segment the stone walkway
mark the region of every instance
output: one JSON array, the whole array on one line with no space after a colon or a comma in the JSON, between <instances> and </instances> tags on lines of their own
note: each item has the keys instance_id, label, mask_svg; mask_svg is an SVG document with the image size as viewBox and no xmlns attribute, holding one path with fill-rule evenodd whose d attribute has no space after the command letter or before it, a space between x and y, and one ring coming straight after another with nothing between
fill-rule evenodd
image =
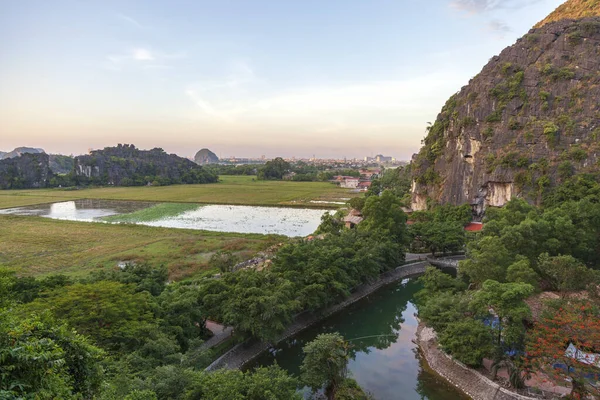
<instances>
[{"instance_id":1,"label":"stone walkway","mask_svg":"<svg viewBox=\"0 0 600 400\"><path fill-rule=\"evenodd\" d=\"M231 336L233 329L232 327L222 325L212 321L206 321L206 327L213 333L212 337L204 342L200 347L202 349L209 349L218 345L229 338Z\"/></svg>"}]
</instances>

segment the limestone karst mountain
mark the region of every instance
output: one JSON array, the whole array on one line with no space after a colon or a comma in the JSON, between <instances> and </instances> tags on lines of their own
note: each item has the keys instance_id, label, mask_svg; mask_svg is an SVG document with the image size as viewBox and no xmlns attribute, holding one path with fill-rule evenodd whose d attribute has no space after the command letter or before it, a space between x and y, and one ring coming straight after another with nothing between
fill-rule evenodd
<instances>
[{"instance_id":1,"label":"limestone karst mountain","mask_svg":"<svg viewBox=\"0 0 600 400\"><path fill-rule=\"evenodd\" d=\"M201 165L214 163L218 163L219 159L215 153L206 148L203 148L197 152L194 158L194 160L197 164Z\"/></svg>"},{"instance_id":2,"label":"limestone karst mountain","mask_svg":"<svg viewBox=\"0 0 600 400\"><path fill-rule=\"evenodd\" d=\"M536 203L544 192L575 174L599 171L600 139L600 0L569 0L515 43L490 60L478 75L448 100L433 125L429 127L423 146L418 154L413 156L412 209L426 209L428 202L459 204L470 203L480 216L486 206L503 206L511 197L519 196Z\"/></svg>"},{"instance_id":3,"label":"limestone karst mountain","mask_svg":"<svg viewBox=\"0 0 600 400\"><path fill-rule=\"evenodd\" d=\"M35 154L44 153L44 150L40 148L24 147L18 147L13 150L9 152L0 152L0 160L5 159L17 157L21 156L21 155L26 153Z\"/></svg>"}]
</instances>

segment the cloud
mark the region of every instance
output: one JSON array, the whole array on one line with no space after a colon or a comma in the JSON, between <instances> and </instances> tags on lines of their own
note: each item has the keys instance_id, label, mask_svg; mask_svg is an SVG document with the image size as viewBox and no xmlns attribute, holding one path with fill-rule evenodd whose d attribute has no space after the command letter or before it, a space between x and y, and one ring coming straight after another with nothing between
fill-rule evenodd
<instances>
[{"instance_id":1,"label":"cloud","mask_svg":"<svg viewBox=\"0 0 600 400\"><path fill-rule=\"evenodd\" d=\"M522 9L543 0L452 0L449 7L475 14L476 14L499 9Z\"/></svg>"},{"instance_id":2,"label":"cloud","mask_svg":"<svg viewBox=\"0 0 600 400\"><path fill-rule=\"evenodd\" d=\"M185 53L166 53L154 50L144 47L139 47L128 50L130 51L117 54L113 54L106 56L105 62L103 63L102 67L109 70L118 71L128 68L135 68L140 67L144 69L168 69L173 67L169 63L175 60L184 58L186 57Z\"/></svg>"},{"instance_id":3,"label":"cloud","mask_svg":"<svg viewBox=\"0 0 600 400\"><path fill-rule=\"evenodd\" d=\"M118 14L117 17L122 20L139 29L144 29L144 26L138 22L138 21L133 18L123 14Z\"/></svg>"},{"instance_id":4,"label":"cloud","mask_svg":"<svg viewBox=\"0 0 600 400\"><path fill-rule=\"evenodd\" d=\"M499 34L499 35L504 36L504 34L511 32L512 30L506 23L500 20L495 19L490 21L487 24L488 29Z\"/></svg>"},{"instance_id":5,"label":"cloud","mask_svg":"<svg viewBox=\"0 0 600 400\"><path fill-rule=\"evenodd\" d=\"M132 51L132 56L135 60L144 61L154 60L155 58L151 51L147 49L143 48L137 48Z\"/></svg>"}]
</instances>

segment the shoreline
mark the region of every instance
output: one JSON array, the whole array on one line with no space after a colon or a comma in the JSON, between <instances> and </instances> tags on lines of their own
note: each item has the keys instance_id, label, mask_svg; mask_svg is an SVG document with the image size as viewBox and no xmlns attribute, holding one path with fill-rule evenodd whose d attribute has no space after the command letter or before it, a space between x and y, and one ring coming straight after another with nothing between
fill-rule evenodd
<instances>
[{"instance_id":1,"label":"shoreline","mask_svg":"<svg viewBox=\"0 0 600 400\"><path fill-rule=\"evenodd\" d=\"M474 400L536 400L549 397L529 397L512 391L504 387L493 381L479 372L466 366L445 353L439 348L435 331L431 328L426 326L423 322L419 321L416 334L416 343L421 354L428 367L438 375ZM553 397L555 400L559 397Z\"/></svg>"}]
</instances>

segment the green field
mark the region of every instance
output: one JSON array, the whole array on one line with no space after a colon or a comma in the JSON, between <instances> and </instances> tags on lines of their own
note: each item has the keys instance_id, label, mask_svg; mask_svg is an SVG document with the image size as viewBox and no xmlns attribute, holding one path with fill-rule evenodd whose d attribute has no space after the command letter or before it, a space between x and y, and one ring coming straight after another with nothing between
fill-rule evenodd
<instances>
[{"instance_id":1,"label":"green field","mask_svg":"<svg viewBox=\"0 0 600 400\"><path fill-rule=\"evenodd\" d=\"M0 264L17 270L20 275L44 275L52 273L62 273L79 276L104 268L117 268L117 262L124 261L149 262L154 265L166 265L169 269L171 279L177 280L199 274L209 269L208 261L213 253L218 250L230 251L244 259L250 258L258 252L274 244L284 241L285 237L272 235L224 233L178 229L158 228L138 225L90 223L54 220L40 217L0 216Z\"/></svg>"},{"instance_id":2,"label":"green field","mask_svg":"<svg viewBox=\"0 0 600 400\"><path fill-rule=\"evenodd\" d=\"M196 185L179 185L152 187L115 187L84 189L79 190L65 189L5 190L0 191L0 208L5 208L78 199L135 200L146 201L192 203L276 206L274 205L325 207L338 208L334 205L311 203L311 200L318 201L341 201L340 198L347 198L352 196L348 189L342 189L328 182L257 181L253 176L220 176L220 183Z\"/></svg>"}]
</instances>

